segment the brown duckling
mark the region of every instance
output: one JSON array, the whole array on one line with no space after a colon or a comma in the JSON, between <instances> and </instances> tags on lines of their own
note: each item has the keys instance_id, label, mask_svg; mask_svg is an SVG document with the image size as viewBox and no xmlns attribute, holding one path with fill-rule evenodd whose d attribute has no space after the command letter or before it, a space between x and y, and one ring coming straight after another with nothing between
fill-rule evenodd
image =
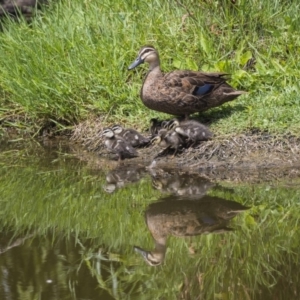
<instances>
[{"instance_id":1,"label":"brown duckling","mask_svg":"<svg viewBox=\"0 0 300 300\"><path fill-rule=\"evenodd\" d=\"M172 129L184 138L186 138L189 143L190 141L193 145L194 144L201 141L206 141L211 139L213 135L211 131L204 125L200 123L195 120L187 120L179 121L178 119L174 119L169 126L170 129Z\"/></svg>"},{"instance_id":2,"label":"brown duckling","mask_svg":"<svg viewBox=\"0 0 300 300\"><path fill-rule=\"evenodd\" d=\"M175 151L173 155L174 157L177 153L179 148L183 143L184 142L182 138L178 133L173 130L169 130L162 128L164 129L159 130L158 135L154 137L151 141L152 144L156 144L160 146L165 148L159 155L165 152L169 149L174 149Z\"/></svg>"},{"instance_id":3,"label":"brown duckling","mask_svg":"<svg viewBox=\"0 0 300 300\"><path fill-rule=\"evenodd\" d=\"M118 155L119 160L121 160L127 158L137 157L138 155L137 151L133 148L130 144L120 137L116 137L113 130L110 128L105 128L102 135L105 136L105 144L109 151Z\"/></svg>"},{"instance_id":4,"label":"brown duckling","mask_svg":"<svg viewBox=\"0 0 300 300\"><path fill-rule=\"evenodd\" d=\"M169 114L187 117L196 112L202 112L214 107L219 106L226 102L233 100L246 92L236 90L227 83L226 73L207 73L196 71L182 70L178 70L165 74L163 74L160 68L160 61L158 51L152 46L143 46L140 50L136 59L128 68L130 70L145 62L149 63L149 70L143 83L140 95L144 105L153 110L163 112Z\"/></svg>"},{"instance_id":5,"label":"brown duckling","mask_svg":"<svg viewBox=\"0 0 300 300\"><path fill-rule=\"evenodd\" d=\"M158 118L152 118L150 121L150 132L152 137L153 137L158 134L158 132L162 127L162 121L157 119Z\"/></svg>"},{"instance_id":6,"label":"brown duckling","mask_svg":"<svg viewBox=\"0 0 300 300\"><path fill-rule=\"evenodd\" d=\"M135 130L130 128L124 129L122 126L118 125L114 125L112 128L112 129L116 135L122 138L127 142L131 144L132 147L142 147L147 145L150 143L150 139L145 137Z\"/></svg>"},{"instance_id":7,"label":"brown duckling","mask_svg":"<svg viewBox=\"0 0 300 300\"><path fill-rule=\"evenodd\" d=\"M153 137L158 134L159 130L164 128L167 129L169 124L170 120L159 120L156 118L152 118L150 121L150 132L152 136Z\"/></svg>"}]
</instances>

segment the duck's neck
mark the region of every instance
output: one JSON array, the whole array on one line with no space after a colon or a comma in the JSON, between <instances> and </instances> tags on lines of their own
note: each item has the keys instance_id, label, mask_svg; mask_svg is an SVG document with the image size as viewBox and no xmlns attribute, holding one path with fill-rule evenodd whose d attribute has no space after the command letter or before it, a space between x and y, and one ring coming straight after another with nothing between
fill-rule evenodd
<instances>
[{"instance_id":1,"label":"duck's neck","mask_svg":"<svg viewBox=\"0 0 300 300\"><path fill-rule=\"evenodd\" d=\"M159 65L158 65L153 68L152 67L151 65L149 69L149 70L146 76L145 81L147 81L148 84L154 82L162 77L163 75L162 73Z\"/></svg>"},{"instance_id":2,"label":"duck's neck","mask_svg":"<svg viewBox=\"0 0 300 300\"><path fill-rule=\"evenodd\" d=\"M144 80L140 95L142 100L147 107L147 101L151 100L154 89L154 88L157 84L157 83L163 76L159 64L152 68L150 68L154 65L151 65L147 74Z\"/></svg>"},{"instance_id":3,"label":"duck's neck","mask_svg":"<svg viewBox=\"0 0 300 300\"><path fill-rule=\"evenodd\" d=\"M149 62L149 71L151 71L158 67L160 70L160 62L159 58L153 61Z\"/></svg>"}]
</instances>

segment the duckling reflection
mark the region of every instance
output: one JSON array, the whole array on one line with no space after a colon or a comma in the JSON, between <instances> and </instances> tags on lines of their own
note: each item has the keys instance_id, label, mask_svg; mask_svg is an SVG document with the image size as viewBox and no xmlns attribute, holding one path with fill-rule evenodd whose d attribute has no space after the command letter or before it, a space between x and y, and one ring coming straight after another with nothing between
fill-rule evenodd
<instances>
[{"instance_id":1,"label":"duckling reflection","mask_svg":"<svg viewBox=\"0 0 300 300\"><path fill-rule=\"evenodd\" d=\"M171 174L166 172L158 175L153 172L152 174L150 169L152 177L152 186L156 189L167 193L171 193L175 195L195 195L200 196L205 195L207 191L216 184L205 178L195 174L185 174L173 173Z\"/></svg>"},{"instance_id":2,"label":"duckling reflection","mask_svg":"<svg viewBox=\"0 0 300 300\"><path fill-rule=\"evenodd\" d=\"M116 168L108 173L107 172L106 179L106 183L103 187L103 188L106 192L111 193L115 192L118 188L121 188L125 186L130 183L137 182L144 176L145 171L144 167L135 165L121 165Z\"/></svg>"},{"instance_id":3,"label":"duckling reflection","mask_svg":"<svg viewBox=\"0 0 300 300\"><path fill-rule=\"evenodd\" d=\"M194 236L203 234L214 233L222 233L234 230L227 226L230 220L238 214L250 208L236 202L232 201L210 196L205 196L198 200L191 200L187 198L184 199L180 196L168 196L159 201L149 205L145 213L146 224L154 240L155 246L152 252L136 246L134 246L135 251L141 254L146 262L152 266L158 266L164 261L167 247L167 239L169 235L180 237Z\"/></svg>"}]
</instances>

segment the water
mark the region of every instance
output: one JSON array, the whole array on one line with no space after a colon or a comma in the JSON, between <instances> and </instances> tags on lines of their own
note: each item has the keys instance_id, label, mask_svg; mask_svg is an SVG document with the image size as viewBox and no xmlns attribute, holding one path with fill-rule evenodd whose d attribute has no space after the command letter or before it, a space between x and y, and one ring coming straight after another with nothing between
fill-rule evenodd
<instances>
[{"instance_id":1,"label":"water","mask_svg":"<svg viewBox=\"0 0 300 300\"><path fill-rule=\"evenodd\" d=\"M299 299L300 288L299 273L299 259L300 239L299 228L300 204L298 178L267 181L260 179L260 183L254 183L248 178L247 182L219 181L204 176L180 174L176 170L146 169L129 161L121 165L115 162L101 162L86 163L71 154L78 151L61 144L41 145L37 143L25 146L17 143L1 144L0 161L0 199L1 203L0 222L2 230L0 240L0 299L201 299Z\"/></svg>"}]
</instances>

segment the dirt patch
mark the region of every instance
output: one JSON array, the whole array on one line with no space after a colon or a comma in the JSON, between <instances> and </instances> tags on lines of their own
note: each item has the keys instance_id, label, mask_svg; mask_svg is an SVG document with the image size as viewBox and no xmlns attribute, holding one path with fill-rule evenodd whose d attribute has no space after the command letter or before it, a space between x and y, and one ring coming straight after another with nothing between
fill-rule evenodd
<instances>
[{"instance_id":1,"label":"dirt patch","mask_svg":"<svg viewBox=\"0 0 300 300\"><path fill-rule=\"evenodd\" d=\"M249 180L250 176L252 181L259 181L263 178L279 178L288 176L293 177L299 176L300 164L300 148L299 146L300 138L295 136L279 135L272 135L265 133L247 133L234 136L225 136L215 137L212 141L203 142L195 147L186 149L181 149L174 158L171 152L163 156L156 157L162 149L157 146L151 146L147 148L138 149L139 157L130 160L130 164L134 164L157 169L168 169L172 168L177 169L183 172L200 173L211 178L218 179L227 179L241 181ZM94 121L87 121L76 126L72 136L71 140L82 145L89 153L94 153L99 161L101 166L105 160L107 165L115 166L120 163L115 161L115 155L109 154L104 146L101 136L102 128L102 119L100 118ZM146 131L145 135L150 135ZM98 164L93 162L94 166Z\"/></svg>"}]
</instances>

